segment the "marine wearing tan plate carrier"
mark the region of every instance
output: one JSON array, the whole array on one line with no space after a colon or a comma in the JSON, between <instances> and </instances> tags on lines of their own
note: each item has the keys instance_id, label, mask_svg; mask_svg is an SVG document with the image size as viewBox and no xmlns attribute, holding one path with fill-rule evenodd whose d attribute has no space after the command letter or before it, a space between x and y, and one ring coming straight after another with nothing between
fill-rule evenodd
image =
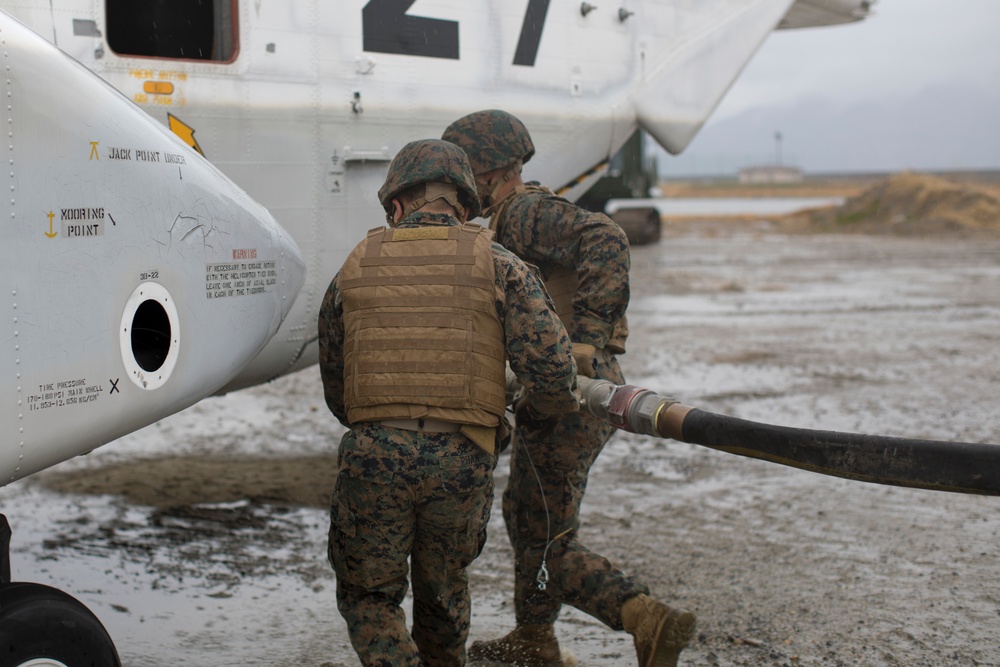
<instances>
[{"instance_id":1,"label":"marine wearing tan plate carrier","mask_svg":"<svg viewBox=\"0 0 1000 667\"><path fill-rule=\"evenodd\" d=\"M340 289L343 296L345 329L354 334L345 346L345 402L349 422L406 419L435 420L483 428L467 429L479 445L493 454L493 432L505 411L503 330L493 304L494 274L491 232L478 225L465 224L460 226L370 230L366 241L350 255L340 273Z\"/></svg>"},{"instance_id":2,"label":"marine wearing tan plate carrier","mask_svg":"<svg viewBox=\"0 0 1000 667\"><path fill-rule=\"evenodd\" d=\"M371 230L351 253L325 293L318 319L321 376L328 408L347 429L338 449L338 475L331 502L328 555L337 577L337 607L346 622L351 642L364 667L461 667L465 664L471 605L466 570L483 549L493 498L494 451L505 427L505 361L530 391L519 412L540 421L577 408L576 379L569 338L540 282L525 263L492 241L492 231L464 222L480 212L474 181L465 153L441 139L407 143L394 158L379 194L390 227ZM402 607L409 585L412 579L412 632Z\"/></svg>"}]
</instances>

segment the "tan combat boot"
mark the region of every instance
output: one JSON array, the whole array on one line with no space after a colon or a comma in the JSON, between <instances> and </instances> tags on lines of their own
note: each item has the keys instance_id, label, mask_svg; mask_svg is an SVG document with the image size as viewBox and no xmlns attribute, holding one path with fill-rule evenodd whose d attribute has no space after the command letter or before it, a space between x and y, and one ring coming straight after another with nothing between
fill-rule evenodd
<instances>
[{"instance_id":1,"label":"tan combat boot","mask_svg":"<svg viewBox=\"0 0 1000 667\"><path fill-rule=\"evenodd\" d=\"M695 617L693 613L658 602L645 595L641 594L626 601L621 610L621 618L625 630L633 636L640 667L676 667L679 654L692 637L695 625Z\"/></svg>"},{"instance_id":2,"label":"tan combat boot","mask_svg":"<svg viewBox=\"0 0 1000 667\"><path fill-rule=\"evenodd\" d=\"M468 651L468 659L482 662L491 661L526 667L564 667L558 642L555 636L553 624L519 624L507 635L495 640L474 642Z\"/></svg>"}]
</instances>

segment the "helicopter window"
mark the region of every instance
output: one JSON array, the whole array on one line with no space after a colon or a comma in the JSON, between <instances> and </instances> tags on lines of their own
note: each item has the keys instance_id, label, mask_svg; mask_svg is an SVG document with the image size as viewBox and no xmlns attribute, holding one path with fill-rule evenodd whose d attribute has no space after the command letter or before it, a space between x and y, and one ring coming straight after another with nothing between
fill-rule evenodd
<instances>
[{"instance_id":1,"label":"helicopter window","mask_svg":"<svg viewBox=\"0 0 1000 667\"><path fill-rule=\"evenodd\" d=\"M105 0L108 45L116 53L123 55L229 62L234 59L237 51L236 20L236 0Z\"/></svg>"}]
</instances>

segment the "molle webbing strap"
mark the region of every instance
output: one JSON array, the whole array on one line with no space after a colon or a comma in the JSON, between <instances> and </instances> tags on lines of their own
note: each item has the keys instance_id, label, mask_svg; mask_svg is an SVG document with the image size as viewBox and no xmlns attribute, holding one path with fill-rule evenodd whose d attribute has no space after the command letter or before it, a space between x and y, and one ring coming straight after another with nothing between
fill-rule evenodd
<instances>
[{"instance_id":1,"label":"molle webbing strap","mask_svg":"<svg viewBox=\"0 0 1000 667\"><path fill-rule=\"evenodd\" d=\"M389 297L362 298L358 299L358 304L362 309L381 308L412 308L445 309L459 307L488 314L494 312L492 304L469 298L460 298L451 296L433 297L413 297L409 296ZM460 285L455 291L457 292L463 289Z\"/></svg>"},{"instance_id":2,"label":"molle webbing strap","mask_svg":"<svg viewBox=\"0 0 1000 667\"><path fill-rule=\"evenodd\" d=\"M443 308L460 307L487 313L493 312L493 303L471 298L472 289L492 291L493 283L489 278L472 276L475 263L475 245L477 234L483 232L479 226L465 225L461 227L422 227L385 230L376 243L370 236L365 256L361 258L362 278L341 280L341 289L394 286L413 288L440 286L450 286L454 288L448 296L429 296L409 294L392 297L372 294L368 297L358 297L361 309L380 307L401 308ZM382 252L383 243L420 240L445 240L457 242L457 253L453 255L420 255L388 256L374 255ZM378 266L396 266L453 267L453 273L408 273L404 275L379 275Z\"/></svg>"},{"instance_id":3,"label":"molle webbing strap","mask_svg":"<svg viewBox=\"0 0 1000 667\"><path fill-rule=\"evenodd\" d=\"M376 228L369 231L367 235L364 257L361 258L362 276L367 277L375 276L377 273L377 267L370 267L365 265L365 259L372 256L379 257L381 253L381 247L383 239L386 234L391 234L392 230L388 228Z\"/></svg>"},{"instance_id":4,"label":"molle webbing strap","mask_svg":"<svg viewBox=\"0 0 1000 667\"><path fill-rule=\"evenodd\" d=\"M446 240L453 241L459 240L460 228L455 226L434 226L428 227L386 229L375 244L370 233L365 253L361 260L361 266L366 269L381 266L439 266L475 264L475 257L471 247L465 247L459 242L459 253L453 254L382 256L382 244L397 241L421 241L425 240L436 241ZM377 275L369 271L363 271L364 275Z\"/></svg>"},{"instance_id":5,"label":"molle webbing strap","mask_svg":"<svg viewBox=\"0 0 1000 667\"><path fill-rule=\"evenodd\" d=\"M382 286L449 285L466 285L488 290L493 286L488 279L470 276L442 275L434 276L387 276L368 278L351 279L340 281L341 289L350 289L359 287Z\"/></svg>"},{"instance_id":6,"label":"molle webbing strap","mask_svg":"<svg viewBox=\"0 0 1000 667\"><path fill-rule=\"evenodd\" d=\"M455 278L464 278L465 282L457 284L455 290L455 299L464 302L469 302L472 292L472 265L455 265ZM475 244L477 236L480 230L469 225L463 225L459 231L458 250L457 255L460 257L467 256L475 258ZM480 301L478 304L493 308L493 303L484 303ZM492 285L480 289L492 290Z\"/></svg>"},{"instance_id":7,"label":"molle webbing strap","mask_svg":"<svg viewBox=\"0 0 1000 667\"><path fill-rule=\"evenodd\" d=\"M448 399L463 399L468 391L463 386L431 385L412 385L390 385L372 386L367 388L364 394L365 398L391 397L396 398L413 399L413 403L421 404L430 401L422 400L427 398Z\"/></svg>"},{"instance_id":8,"label":"molle webbing strap","mask_svg":"<svg viewBox=\"0 0 1000 667\"><path fill-rule=\"evenodd\" d=\"M361 261L361 266L366 268L370 267L387 266L430 266L453 265L471 265L475 263L473 258L468 258L456 257L448 255L427 255L418 257L364 257Z\"/></svg>"},{"instance_id":9,"label":"molle webbing strap","mask_svg":"<svg viewBox=\"0 0 1000 667\"><path fill-rule=\"evenodd\" d=\"M412 313L402 314L379 313L359 318L357 330L364 330L377 325L382 328L411 329L417 328L445 330L467 330L473 339L476 353L501 361L505 361L505 350L502 342L490 338L473 330L468 316L448 314L422 314ZM355 350L360 351L432 350L439 352L465 352L468 348L467 336L460 339L444 339L425 337L366 338L358 340L351 339L345 342L345 352ZM497 380L504 380L502 376L497 376Z\"/></svg>"},{"instance_id":10,"label":"molle webbing strap","mask_svg":"<svg viewBox=\"0 0 1000 667\"><path fill-rule=\"evenodd\" d=\"M345 342L344 348L345 354L356 349L360 351L385 351L405 349L444 352L464 352L466 348L465 341L445 340L429 338L379 339L367 339L356 344L352 337ZM505 361L505 351L503 345L484 336L475 333L477 353L501 361ZM460 326L448 326L456 323L451 320L441 320L436 324L432 324L436 328L460 328ZM493 377L484 375L482 377ZM498 380L502 378L496 376Z\"/></svg>"},{"instance_id":11,"label":"molle webbing strap","mask_svg":"<svg viewBox=\"0 0 1000 667\"><path fill-rule=\"evenodd\" d=\"M466 367L464 363L418 362L404 362L393 361L389 362L359 362L356 367L359 373L415 373L428 371L431 366L436 373L460 375L466 373Z\"/></svg>"}]
</instances>

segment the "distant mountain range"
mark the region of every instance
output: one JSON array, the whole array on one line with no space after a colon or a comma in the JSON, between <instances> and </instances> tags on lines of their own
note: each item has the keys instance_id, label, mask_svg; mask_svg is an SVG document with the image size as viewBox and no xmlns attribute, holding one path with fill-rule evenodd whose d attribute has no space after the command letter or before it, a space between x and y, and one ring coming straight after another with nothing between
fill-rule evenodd
<instances>
[{"instance_id":1,"label":"distant mountain range","mask_svg":"<svg viewBox=\"0 0 1000 667\"><path fill-rule=\"evenodd\" d=\"M873 172L916 170L1000 169L1000 90L987 92L967 86L939 85L905 97L874 98L865 102L849 104L819 97L804 98L791 105L757 108L715 121L710 119L681 156L671 156L657 148L661 177L735 174L745 166L777 163L780 147L780 163L801 168L808 173Z\"/></svg>"}]
</instances>

